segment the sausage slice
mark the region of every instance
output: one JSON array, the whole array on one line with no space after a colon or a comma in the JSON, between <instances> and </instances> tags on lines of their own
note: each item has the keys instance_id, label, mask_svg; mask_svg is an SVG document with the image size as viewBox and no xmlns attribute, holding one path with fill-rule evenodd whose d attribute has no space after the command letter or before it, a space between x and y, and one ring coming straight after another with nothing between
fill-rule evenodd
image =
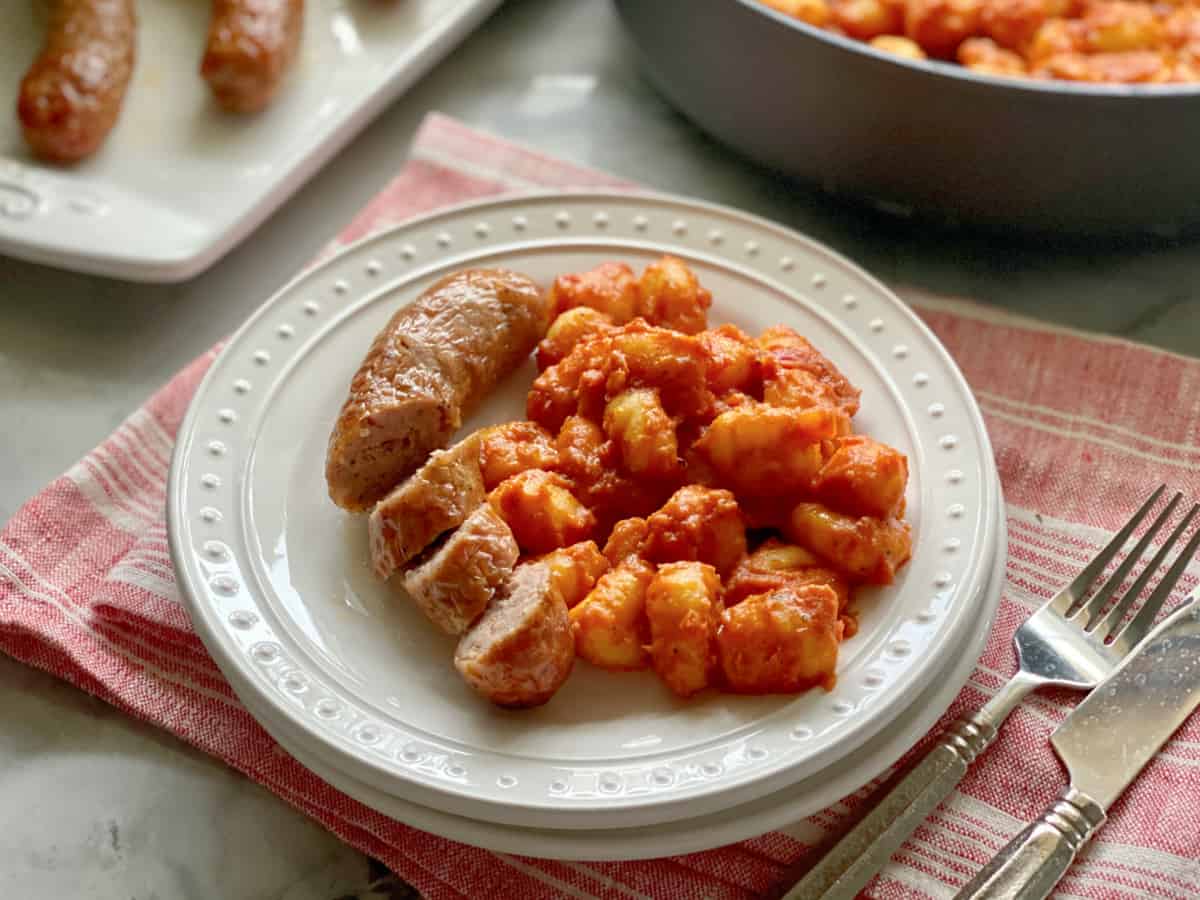
<instances>
[{"instance_id":1,"label":"sausage slice","mask_svg":"<svg viewBox=\"0 0 1200 900\"><path fill-rule=\"evenodd\" d=\"M462 634L484 611L495 594L510 578L519 555L519 549L509 528L489 504L482 504L461 525L404 572L403 579L404 588L429 619L443 631L453 635Z\"/></svg>"},{"instance_id":2,"label":"sausage slice","mask_svg":"<svg viewBox=\"0 0 1200 900\"><path fill-rule=\"evenodd\" d=\"M447 450L434 452L424 466L377 504L369 519L369 534L372 563L376 575L384 580L431 544L439 535L461 524L484 500L486 495L480 466L481 436L476 432Z\"/></svg>"},{"instance_id":3,"label":"sausage slice","mask_svg":"<svg viewBox=\"0 0 1200 900\"><path fill-rule=\"evenodd\" d=\"M527 563L517 567L507 584L476 623L461 639L455 652L455 666L470 686L492 702L505 707L532 707L545 703L567 679L574 661L575 647L565 604L553 584L549 567L544 563Z\"/></svg>"},{"instance_id":4,"label":"sausage slice","mask_svg":"<svg viewBox=\"0 0 1200 900\"><path fill-rule=\"evenodd\" d=\"M331 499L341 507L357 511L367 509L426 461L430 451L447 446L454 433L483 397L502 379L513 372L531 352L546 330L549 305L543 292L526 276L499 269L464 270L441 279L411 304L399 310L377 336L351 384L349 393L331 435L326 462L326 477Z\"/></svg>"}]
</instances>

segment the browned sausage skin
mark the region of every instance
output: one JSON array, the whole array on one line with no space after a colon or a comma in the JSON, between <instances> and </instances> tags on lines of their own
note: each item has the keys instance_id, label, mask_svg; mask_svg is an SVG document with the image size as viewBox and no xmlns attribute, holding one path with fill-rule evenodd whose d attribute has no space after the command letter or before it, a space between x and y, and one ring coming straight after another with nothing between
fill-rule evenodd
<instances>
[{"instance_id":1,"label":"browned sausage skin","mask_svg":"<svg viewBox=\"0 0 1200 900\"><path fill-rule=\"evenodd\" d=\"M21 83L17 109L27 144L38 157L56 162L73 162L85 158L98 149L117 120L135 62L136 18L133 0L56 0L43 48Z\"/></svg>"},{"instance_id":2,"label":"browned sausage skin","mask_svg":"<svg viewBox=\"0 0 1200 900\"><path fill-rule=\"evenodd\" d=\"M503 269L474 269L455 273L438 281L412 303L399 310L376 337L356 375L330 437L326 463L326 477L331 500L352 512L368 509L429 459L430 451L446 447L454 433L483 397L524 361L547 330L548 298L530 278Z\"/></svg>"},{"instance_id":3,"label":"browned sausage skin","mask_svg":"<svg viewBox=\"0 0 1200 900\"><path fill-rule=\"evenodd\" d=\"M398 568L409 562L445 532L458 526L485 501L486 493L479 463L481 440L477 431L446 451L434 451L423 467L376 504L368 523L372 564L377 577L386 580Z\"/></svg>"},{"instance_id":4,"label":"browned sausage skin","mask_svg":"<svg viewBox=\"0 0 1200 900\"><path fill-rule=\"evenodd\" d=\"M476 509L458 528L444 537L441 543L433 546L403 573L403 584L407 593L428 618L444 632L455 635L462 634L485 610L495 594L510 578L519 556L519 549L510 529L488 503Z\"/></svg>"},{"instance_id":5,"label":"browned sausage skin","mask_svg":"<svg viewBox=\"0 0 1200 900\"><path fill-rule=\"evenodd\" d=\"M552 578L549 566L542 561L517 566L505 587L492 599L486 611L462 637L455 652L455 667L473 689L497 705L515 708L538 706L548 701L569 676L575 657L575 644L565 603Z\"/></svg>"},{"instance_id":6,"label":"browned sausage skin","mask_svg":"<svg viewBox=\"0 0 1200 900\"><path fill-rule=\"evenodd\" d=\"M230 112L245 113L258 111L270 102L297 53L303 28L304 0L213 0L212 14L205 53L201 65L201 74L209 85L218 104Z\"/></svg>"}]
</instances>

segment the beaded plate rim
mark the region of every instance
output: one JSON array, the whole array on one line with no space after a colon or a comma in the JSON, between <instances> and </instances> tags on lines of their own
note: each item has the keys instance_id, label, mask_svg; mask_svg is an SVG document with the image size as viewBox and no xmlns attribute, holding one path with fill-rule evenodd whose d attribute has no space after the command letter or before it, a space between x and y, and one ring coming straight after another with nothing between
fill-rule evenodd
<instances>
[{"instance_id":1,"label":"beaded plate rim","mask_svg":"<svg viewBox=\"0 0 1200 900\"><path fill-rule=\"evenodd\" d=\"M806 776L885 726L914 694L934 657L973 627L983 627L952 601L958 596L975 596L996 555L998 489L986 429L966 382L938 340L897 297L853 263L800 234L735 210L670 196L627 192L543 192L473 202L442 210L357 241L297 277L266 302L233 337L208 372L189 407L172 462L168 501L170 543L183 597L202 640L238 691L251 691L336 754L346 771L390 792L456 813L505 822L581 828L661 821L728 804L730 790L744 801ZM253 444L251 431L287 370L323 332L385 290L480 256L530 248L646 247L702 259L746 273L837 325L892 381L912 422L922 474L922 510L938 509L938 571L928 588L939 601L904 621L904 636L890 641L863 668L870 672L852 683L846 678L827 697L830 720L821 732L806 724L763 731L672 758L603 766L486 759L382 720L295 649L271 620L247 554L239 450ZM882 706L871 706L872 697L889 693Z\"/></svg>"}]
</instances>

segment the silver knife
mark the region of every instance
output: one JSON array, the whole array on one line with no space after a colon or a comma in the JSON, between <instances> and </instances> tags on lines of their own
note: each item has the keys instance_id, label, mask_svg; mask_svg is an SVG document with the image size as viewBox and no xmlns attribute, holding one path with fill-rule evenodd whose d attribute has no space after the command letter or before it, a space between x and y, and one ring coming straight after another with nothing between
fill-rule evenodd
<instances>
[{"instance_id":1,"label":"silver knife","mask_svg":"<svg viewBox=\"0 0 1200 900\"><path fill-rule=\"evenodd\" d=\"M1193 599L1169 615L1121 665L1074 709L1051 736L1051 742L1070 775L1070 787L1032 824L1019 834L956 896L956 900L1041 900L1049 895L1082 848L1106 821L1106 811L1200 703L1200 599Z\"/></svg>"}]
</instances>

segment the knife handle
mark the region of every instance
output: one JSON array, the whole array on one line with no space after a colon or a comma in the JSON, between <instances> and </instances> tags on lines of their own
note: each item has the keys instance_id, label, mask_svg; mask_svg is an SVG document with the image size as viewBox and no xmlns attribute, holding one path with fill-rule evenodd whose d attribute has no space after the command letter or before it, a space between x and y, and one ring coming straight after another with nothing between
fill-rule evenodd
<instances>
[{"instance_id":1,"label":"knife handle","mask_svg":"<svg viewBox=\"0 0 1200 900\"><path fill-rule=\"evenodd\" d=\"M984 707L964 716L946 730L925 757L888 791L876 807L837 843L781 900L853 900L903 843L955 788L976 758L988 748L1010 712L1042 680L1023 671L1016 674Z\"/></svg>"},{"instance_id":2,"label":"knife handle","mask_svg":"<svg viewBox=\"0 0 1200 900\"><path fill-rule=\"evenodd\" d=\"M853 898L888 861L898 848L953 790L965 775L971 762L994 740L997 731L976 712L959 720L945 731L936 745L882 799L877 806L835 845L781 900L801 900Z\"/></svg>"},{"instance_id":3,"label":"knife handle","mask_svg":"<svg viewBox=\"0 0 1200 900\"><path fill-rule=\"evenodd\" d=\"M1028 826L1002 849L975 878L957 894L955 900L1045 900L1070 866L1079 852L1106 820L1103 808L1089 797L1070 787L1038 820Z\"/></svg>"}]
</instances>

